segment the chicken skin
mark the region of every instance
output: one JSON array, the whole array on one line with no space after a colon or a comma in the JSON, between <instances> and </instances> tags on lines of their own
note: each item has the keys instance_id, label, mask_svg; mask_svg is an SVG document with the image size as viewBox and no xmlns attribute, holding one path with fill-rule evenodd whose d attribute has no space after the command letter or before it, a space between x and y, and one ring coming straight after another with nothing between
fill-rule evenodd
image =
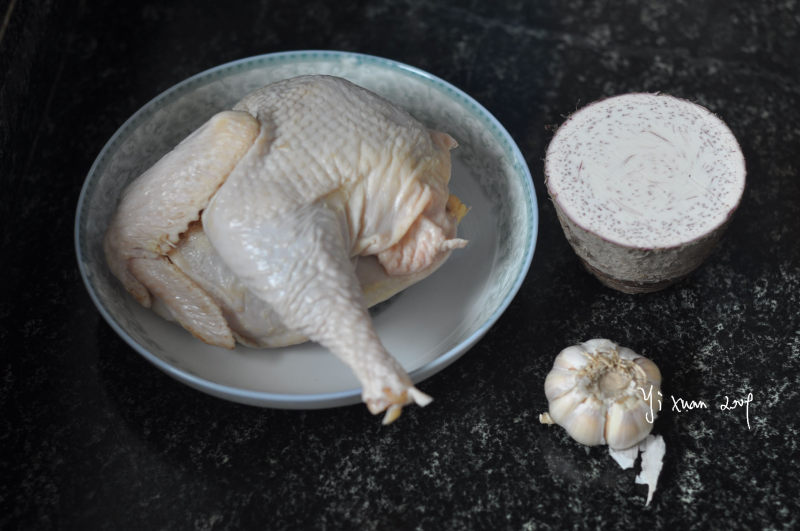
<instances>
[{"instance_id":1,"label":"chicken skin","mask_svg":"<svg viewBox=\"0 0 800 531\"><path fill-rule=\"evenodd\" d=\"M248 95L230 111L219 112L127 187L105 237L105 251L110 269L139 303L175 320L195 336L210 344L233 349L236 341L253 347L275 347L311 340L323 345L350 367L362 385L362 398L372 413L386 412L383 422L392 422L407 403L427 404L431 398L415 388L403 367L385 350L371 322L367 308L429 275L466 241L456 237L456 226L467 209L447 190L451 172L450 151L457 144L448 134L429 130L404 111L376 95L339 77L304 76L273 83Z\"/></svg>"}]
</instances>

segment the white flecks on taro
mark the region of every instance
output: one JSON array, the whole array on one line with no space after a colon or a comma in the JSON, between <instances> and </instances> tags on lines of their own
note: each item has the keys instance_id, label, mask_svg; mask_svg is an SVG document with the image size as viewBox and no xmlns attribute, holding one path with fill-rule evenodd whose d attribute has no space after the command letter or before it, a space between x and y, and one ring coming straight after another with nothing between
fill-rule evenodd
<instances>
[{"instance_id":1,"label":"white flecks on taro","mask_svg":"<svg viewBox=\"0 0 800 531\"><path fill-rule=\"evenodd\" d=\"M706 109L688 101L665 95L636 93L600 100L577 111L557 130L547 150L545 162L546 183L566 237L585 266L606 285L627 293L656 291L676 282L698 267L713 250L739 203L744 189L746 169L743 154L733 134L723 121Z\"/></svg>"},{"instance_id":2,"label":"white flecks on taro","mask_svg":"<svg viewBox=\"0 0 800 531\"><path fill-rule=\"evenodd\" d=\"M650 434L660 407L661 374L657 366L650 360L607 339L594 339L566 348L556 356L552 369L544 382L549 411L540 415L540 423L561 425L577 442L588 445L608 445L611 457L624 469L632 468L641 451L642 455L642 469L635 482L648 484L648 505L655 490L665 449L664 438Z\"/></svg>"}]
</instances>

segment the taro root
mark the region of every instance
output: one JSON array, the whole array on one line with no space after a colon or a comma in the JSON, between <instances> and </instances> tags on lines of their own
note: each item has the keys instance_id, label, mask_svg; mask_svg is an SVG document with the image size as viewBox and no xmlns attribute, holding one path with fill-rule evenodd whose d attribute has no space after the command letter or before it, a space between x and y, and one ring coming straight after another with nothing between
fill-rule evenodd
<instances>
[{"instance_id":1,"label":"taro root","mask_svg":"<svg viewBox=\"0 0 800 531\"><path fill-rule=\"evenodd\" d=\"M744 158L735 137L725 123L706 109L688 101L661 94L634 93L608 98L588 105L570 116L556 132L547 150L545 162L546 184L566 237L586 268L607 286L628 293L652 292L667 287L688 275L706 259L720 238L739 203L744 189L746 172Z\"/></svg>"}]
</instances>

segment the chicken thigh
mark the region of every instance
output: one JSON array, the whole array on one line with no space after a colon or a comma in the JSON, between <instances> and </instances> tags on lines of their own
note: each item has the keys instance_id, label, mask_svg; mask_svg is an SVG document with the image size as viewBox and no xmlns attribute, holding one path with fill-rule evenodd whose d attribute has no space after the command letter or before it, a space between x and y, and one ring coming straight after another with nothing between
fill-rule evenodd
<instances>
[{"instance_id":1,"label":"chicken thigh","mask_svg":"<svg viewBox=\"0 0 800 531\"><path fill-rule=\"evenodd\" d=\"M449 152L457 143L447 134L427 129L407 113L374 94L343 79L329 76L304 76L273 83L248 95L231 110L216 114L128 187L106 234L105 249L111 271L140 303L174 319L202 341L231 349L237 341L252 346L282 346L311 339L326 347L349 366L362 384L362 398L372 413L386 411L384 422L395 420L405 403L427 404L431 398L415 388L406 372L385 349L373 327L367 308L432 273L454 250L467 244L456 236L456 226L467 209L447 190L451 172Z\"/></svg>"}]
</instances>

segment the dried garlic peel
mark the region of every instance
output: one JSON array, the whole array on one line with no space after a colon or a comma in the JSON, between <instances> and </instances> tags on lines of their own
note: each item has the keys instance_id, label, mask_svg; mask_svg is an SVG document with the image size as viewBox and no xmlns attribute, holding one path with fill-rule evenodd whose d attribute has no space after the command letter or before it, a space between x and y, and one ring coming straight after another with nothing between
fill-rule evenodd
<instances>
[{"instance_id":1,"label":"dried garlic peel","mask_svg":"<svg viewBox=\"0 0 800 531\"><path fill-rule=\"evenodd\" d=\"M655 492L658 479L662 468L663 458L666 452L666 447L663 437L659 435L655 436L651 435L641 442L638 448L642 452L641 457L641 470L634 481L638 484L644 484L648 485L648 492L646 505L649 505Z\"/></svg>"},{"instance_id":2,"label":"dried garlic peel","mask_svg":"<svg viewBox=\"0 0 800 531\"><path fill-rule=\"evenodd\" d=\"M609 454L619 465L623 470L633 468L636 460L639 454L639 445L623 450L614 450L613 448L609 448Z\"/></svg>"},{"instance_id":3,"label":"dried garlic peel","mask_svg":"<svg viewBox=\"0 0 800 531\"><path fill-rule=\"evenodd\" d=\"M636 460L641 452L641 469L635 480L635 484L646 484L648 488L648 493L645 505L649 505L655 492L662 467L666 448L663 436L651 434L636 446L623 450L616 450L609 448L609 454L620 466L623 470L633 468Z\"/></svg>"}]
</instances>

